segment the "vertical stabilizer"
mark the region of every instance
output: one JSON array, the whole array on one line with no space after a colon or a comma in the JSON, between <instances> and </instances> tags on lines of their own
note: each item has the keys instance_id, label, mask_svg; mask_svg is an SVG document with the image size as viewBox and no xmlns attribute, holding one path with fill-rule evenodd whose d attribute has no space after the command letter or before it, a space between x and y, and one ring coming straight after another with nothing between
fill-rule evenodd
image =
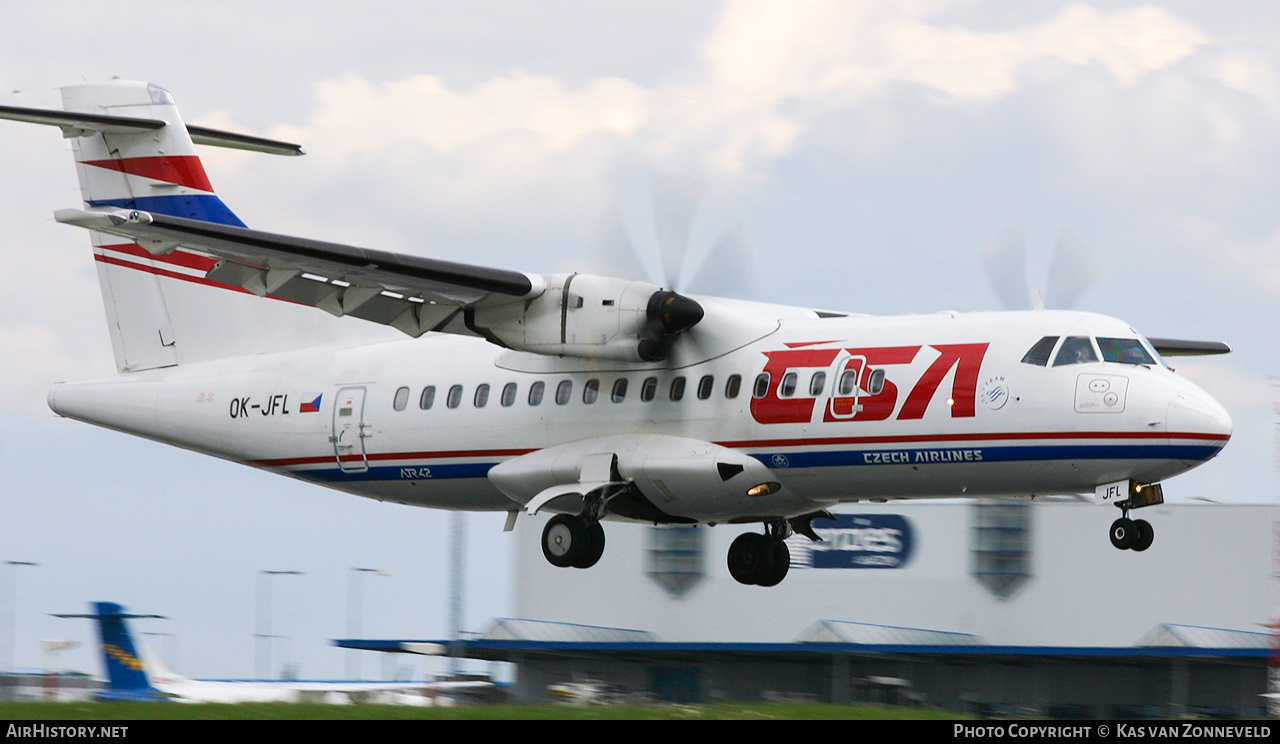
<instances>
[{"instance_id":1,"label":"vertical stabilizer","mask_svg":"<svg viewBox=\"0 0 1280 744\"><path fill-rule=\"evenodd\" d=\"M162 616L127 614L122 606L109 602L96 602L91 604L93 614L60 614L55 616L65 618L86 618L95 620L108 681L108 688L95 694L98 700L147 701L168 699L172 697L155 688L150 681L146 667L136 647L125 620L132 618L157 618Z\"/></svg>"},{"instance_id":2,"label":"vertical stabilizer","mask_svg":"<svg viewBox=\"0 0 1280 744\"><path fill-rule=\"evenodd\" d=\"M139 81L111 81L62 88L64 108L70 112L165 122L163 127L143 130L106 127L71 137L82 196L86 206L137 209L243 227L243 223L215 195L188 132L168 91ZM179 336L171 306L180 290L162 281L167 275L202 274L215 263L210 259L183 252L158 261L136 245L108 235L93 233L92 241L118 370L123 372L175 365L180 361Z\"/></svg>"},{"instance_id":3,"label":"vertical stabilizer","mask_svg":"<svg viewBox=\"0 0 1280 744\"><path fill-rule=\"evenodd\" d=\"M208 278L218 259L181 246L157 255L123 238L92 232L93 248L118 371L130 372L240 355L300 348L352 338L365 329L338 326L335 318L286 301L258 298L253 288ZM216 195L194 146L192 131L201 143L281 154L302 154L296 145L185 125L168 90L144 82L116 80L62 88L64 111L42 111L0 107L0 118L59 126L72 143L83 200L88 209L131 209L236 227L246 226Z\"/></svg>"}]
</instances>

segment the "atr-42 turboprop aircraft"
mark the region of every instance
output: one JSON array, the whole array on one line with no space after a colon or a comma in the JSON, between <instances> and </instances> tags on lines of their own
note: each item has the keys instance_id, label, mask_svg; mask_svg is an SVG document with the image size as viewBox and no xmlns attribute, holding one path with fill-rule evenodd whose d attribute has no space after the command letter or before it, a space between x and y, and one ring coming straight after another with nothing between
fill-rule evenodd
<instances>
[{"instance_id":1,"label":"atr-42 turboprop aircraft","mask_svg":"<svg viewBox=\"0 0 1280 744\"><path fill-rule=\"evenodd\" d=\"M1161 355L1225 353L1225 344L1146 338L1123 321L1084 312L1043 311L876 317L680 294L649 283L579 273L542 275L472 266L249 230L215 195L192 142L298 155L298 146L184 125L168 92L150 84L118 80L63 88L64 111L0 108L0 117L57 126L72 143L85 207L57 211L56 220L90 230L119 375L54 387L48 403L59 414L373 498L445 509L508 511L554 511L541 536L545 557L556 566L588 568L602 556L605 519L704 525L762 523L733 542L727 558L731 575L744 584L775 585L791 565L785 539L796 532L817 540L812 521L840 502L899 498L1088 493L1123 510L1110 531L1116 548L1143 550L1152 543L1152 527L1128 511L1162 501L1159 482L1213 458L1230 438L1230 417L1211 397L1167 368ZM402 331L350 340L352 327L380 330L344 315Z\"/></svg>"}]
</instances>

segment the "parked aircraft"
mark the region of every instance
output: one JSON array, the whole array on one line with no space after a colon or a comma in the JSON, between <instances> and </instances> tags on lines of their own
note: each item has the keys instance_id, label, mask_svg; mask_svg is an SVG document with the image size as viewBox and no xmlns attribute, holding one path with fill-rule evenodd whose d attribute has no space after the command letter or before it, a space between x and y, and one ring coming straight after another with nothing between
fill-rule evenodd
<instances>
[{"instance_id":1,"label":"parked aircraft","mask_svg":"<svg viewBox=\"0 0 1280 744\"><path fill-rule=\"evenodd\" d=\"M96 698L103 701L157 701L237 703L244 702L366 702L429 705L459 695L477 694L494 687L491 683L479 681L449 682L401 682L258 680L194 680L175 673L140 652L126 623L128 619L162 617L157 615L129 614L119 604L108 602L91 603L93 614L58 614L63 618L88 618L96 621L109 687L97 693Z\"/></svg>"},{"instance_id":2,"label":"parked aircraft","mask_svg":"<svg viewBox=\"0 0 1280 744\"><path fill-rule=\"evenodd\" d=\"M297 155L299 146L185 125L168 91L153 85L118 80L63 88L64 111L0 108L0 117L58 126L72 143L85 206L56 212L56 220L90 230L119 375L55 386L48 403L58 414L380 500L447 509L508 511L555 512L541 536L544 555L555 566L589 568L605 549L602 521L616 519L668 524L763 524L732 542L728 570L742 584L777 585L791 564L785 538L796 532L817 540L810 522L841 502L906 498L1087 493L1122 510L1109 535L1116 548L1145 550L1153 540L1152 526L1129 511L1162 501L1160 482L1213 458L1231 437L1230 417L1214 399L1167 367L1162 356L1229 352L1226 344L1147 338L1122 320L1089 313L1045 310L881 317L682 294L647 282L579 273L539 274L455 263L251 230L214 194L193 142ZM403 336L350 339L349 317L398 329Z\"/></svg>"}]
</instances>

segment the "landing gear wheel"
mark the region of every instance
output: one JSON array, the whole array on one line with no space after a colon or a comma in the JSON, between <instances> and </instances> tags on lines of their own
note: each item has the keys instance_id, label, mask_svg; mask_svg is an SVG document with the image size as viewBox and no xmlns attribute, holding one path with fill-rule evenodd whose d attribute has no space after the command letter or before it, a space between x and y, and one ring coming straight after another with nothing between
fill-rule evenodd
<instances>
[{"instance_id":1,"label":"landing gear wheel","mask_svg":"<svg viewBox=\"0 0 1280 744\"><path fill-rule=\"evenodd\" d=\"M553 565L559 567L570 567L588 553L591 546L590 532L585 522L578 517L560 513L550 519L544 529L542 536L542 549L545 557Z\"/></svg>"},{"instance_id":2,"label":"landing gear wheel","mask_svg":"<svg viewBox=\"0 0 1280 744\"><path fill-rule=\"evenodd\" d=\"M777 552L767 536L757 533L745 533L734 540L728 552L728 568L734 579L740 583L750 585L758 584L772 576L777 558Z\"/></svg>"},{"instance_id":3,"label":"landing gear wheel","mask_svg":"<svg viewBox=\"0 0 1280 744\"><path fill-rule=\"evenodd\" d=\"M775 586L783 580L789 571L790 561L790 554L789 549L785 542L777 542L773 544L774 558L773 568L765 578L757 583L761 586L768 587Z\"/></svg>"},{"instance_id":4,"label":"landing gear wheel","mask_svg":"<svg viewBox=\"0 0 1280 744\"><path fill-rule=\"evenodd\" d=\"M571 565L576 568L585 569L594 566L602 556L605 546L605 533L602 526L598 521L587 526L588 538L588 543L586 548L578 559L573 561Z\"/></svg>"},{"instance_id":5,"label":"landing gear wheel","mask_svg":"<svg viewBox=\"0 0 1280 744\"><path fill-rule=\"evenodd\" d=\"M1152 545L1154 537L1154 532L1152 527L1147 521L1139 519L1133 521L1134 532L1135 534L1130 549L1139 552L1144 551Z\"/></svg>"},{"instance_id":6,"label":"landing gear wheel","mask_svg":"<svg viewBox=\"0 0 1280 744\"><path fill-rule=\"evenodd\" d=\"M1123 517L1114 521L1110 529L1110 538L1112 545L1118 549L1123 550L1132 548L1138 536L1138 528L1135 528L1134 521L1126 517Z\"/></svg>"}]
</instances>

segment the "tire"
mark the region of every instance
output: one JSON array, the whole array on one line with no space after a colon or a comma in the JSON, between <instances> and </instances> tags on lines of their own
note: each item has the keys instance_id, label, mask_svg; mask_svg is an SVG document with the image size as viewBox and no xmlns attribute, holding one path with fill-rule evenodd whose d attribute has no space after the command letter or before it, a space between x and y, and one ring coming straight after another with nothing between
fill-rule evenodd
<instances>
[{"instance_id":1,"label":"tire","mask_svg":"<svg viewBox=\"0 0 1280 744\"><path fill-rule=\"evenodd\" d=\"M571 567L589 548L590 534L585 523L576 516L560 514L550 519L544 529L542 537L542 548L545 558L553 565L559 567Z\"/></svg>"},{"instance_id":2,"label":"tire","mask_svg":"<svg viewBox=\"0 0 1280 744\"><path fill-rule=\"evenodd\" d=\"M595 565L602 556L605 546L605 533L603 527L598 521L587 527L588 537L588 543L581 556L572 563L572 567L583 569L589 568Z\"/></svg>"},{"instance_id":3,"label":"tire","mask_svg":"<svg viewBox=\"0 0 1280 744\"><path fill-rule=\"evenodd\" d=\"M734 579L743 584L756 585L770 576L776 560L774 547L766 536L758 533L746 533L735 539L728 552L728 568Z\"/></svg>"},{"instance_id":4,"label":"tire","mask_svg":"<svg viewBox=\"0 0 1280 744\"><path fill-rule=\"evenodd\" d=\"M785 542L778 542L773 545L774 553L774 565L768 576L759 582L759 585L767 587L775 586L783 580L789 571L790 561L790 554L789 549Z\"/></svg>"},{"instance_id":5,"label":"tire","mask_svg":"<svg viewBox=\"0 0 1280 744\"><path fill-rule=\"evenodd\" d=\"M1146 520L1134 520L1134 525L1135 537L1130 549L1140 552L1149 548L1153 542L1154 538L1154 532L1152 527Z\"/></svg>"},{"instance_id":6,"label":"tire","mask_svg":"<svg viewBox=\"0 0 1280 744\"><path fill-rule=\"evenodd\" d=\"M1121 550L1129 549L1132 547L1137 536L1137 528L1135 528L1133 520L1123 517L1114 521L1110 529L1110 540L1114 547Z\"/></svg>"}]
</instances>

